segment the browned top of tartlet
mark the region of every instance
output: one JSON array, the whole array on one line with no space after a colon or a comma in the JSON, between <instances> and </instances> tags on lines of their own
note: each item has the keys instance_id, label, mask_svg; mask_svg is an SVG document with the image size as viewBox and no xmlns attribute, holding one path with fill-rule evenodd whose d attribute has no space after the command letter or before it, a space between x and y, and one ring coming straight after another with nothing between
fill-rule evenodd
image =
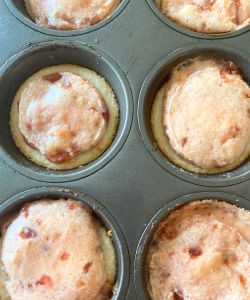
<instances>
[{"instance_id":1,"label":"browned top of tartlet","mask_svg":"<svg viewBox=\"0 0 250 300\"><path fill-rule=\"evenodd\" d=\"M90 211L79 202L63 199L54 201L45 199L25 205L16 218L10 220L3 226L7 228L3 236L1 257L4 267L9 278L5 284L6 287L12 300L36 300L40 299L49 300L67 299L78 300L93 300L105 298L103 288L107 280L107 275L106 268L96 221Z\"/></svg>"},{"instance_id":2,"label":"browned top of tartlet","mask_svg":"<svg viewBox=\"0 0 250 300\"><path fill-rule=\"evenodd\" d=\"M171 78L166 87L166 92L164 101L163 124L165 131L169 138L170 144L177 154L201 168L208 169L223 167L235 163L240 159L247 149L250 137L250 88L243 79L238 69L233 63L220 60L199 57L178 66L173 70Z\"/></svg>"},{"instance_id":3,"label":"browned top of tartlet","mask_svg":"<svg viewBox=\"0 0 250 300\"><path fill-rule=\"evenodd\" d=\"M234 31L250 23L250 4L249 0L176 0L161 0L161 9L164 14L175 22L192 30L205 33L216 34Z\"/></svg>"},{"instance_id":4,"label":"browned top of tartlet","mask_svg":"<svg viewBox=\"0 0 250 300\"><path fill-rule=\"evenodd\" d=\"M109 15L119 3L119 0L52 0L26 0L28 10L34 19L36 23L42 26L54 29L68 30L79 29L84 28L97 23L101 21Z\"/></svg>"},{"instance_id":5,"label":"browned top of tartlet","mask_svg":"<svg viewBox=\"0 0 250 300\"><path fill-rule=\"evenodd\" d=\"M211 200L204 200L190 203L176 210L164 219L159 226L153 236L148 252L147 260L148 282L149 291L153 300L183 300L187 299L198 300L219 300L223 299L238 300L245 300L250 299L250 234L249 230L250 222L250 213L228 203Z\"/></svg>"},{"instance_id":6,"label":"browned top of tartlet","mask_svg":"<svg viewBox=\"0 0 250 300\"><path fill-rule=\"evenodd\" d=\"M35 79L22 91L19 103L19 128L27 143L32 147L38 150L50 161L56 163L61 163L69 160L95 147L102 139L105 133L108 120L108 109L105 102L97 89L87 80L78 75L67 72L46 75Z\"/></svg>"}]
</instances>

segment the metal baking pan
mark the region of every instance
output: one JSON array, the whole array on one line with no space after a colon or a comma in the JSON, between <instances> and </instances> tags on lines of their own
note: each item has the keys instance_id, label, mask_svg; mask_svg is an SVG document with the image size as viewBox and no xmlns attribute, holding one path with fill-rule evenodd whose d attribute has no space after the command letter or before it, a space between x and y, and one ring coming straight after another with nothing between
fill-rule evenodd
<instances>
[{"instance_id":1,"label":"metal baking pan","mask_svg":"<svg viewBox=\"0 0 250 300\"><path fill-rule=\"evenodd\" d=\"M166 160L155 146L149 126L149 114L153 97L173 66L185 57L203 53L208 53L233 60L242 70L245 78L250 84L250 37L249 26L230 34L210 36L189 31L164 18L152 0L123 0L120 6L110 18L88 29L66 32L44 29L32 23L25 12L22 0L0 0L0 123L0 187L1 197L0 218L7 213L16 209L23 202L49 195L54 198L69 195L86 203L95 208L95 212L104 222L107 227L118 231L114 242L116 247L118 260L118 281L119 289L114 299L144 300L148 298L143 271L143 260L152 229L151 225L157 223L174 205L205 197L227 200L249 209L250 191L250 169L249 160L235 170L219 175L198 175L181 170ZM106 78L114 90L120 106L120 122L116 137L109 149L96 161L84 167L64 172L52 171L36 166L19 153L10 135L9 126L9 112L12 99L19 85L30 75L41 68L60 63L74 63L93 69ZM76 195L68 190L77 190Z\"/></svg>"}]
</instances>

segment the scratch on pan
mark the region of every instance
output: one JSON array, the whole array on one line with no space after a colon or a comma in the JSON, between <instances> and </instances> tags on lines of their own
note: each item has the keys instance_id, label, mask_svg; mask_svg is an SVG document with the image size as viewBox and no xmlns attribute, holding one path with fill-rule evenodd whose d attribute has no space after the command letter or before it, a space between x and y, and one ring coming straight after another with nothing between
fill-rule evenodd
<instances>
[{"instance_id":1,"label":"scratch on pan","mask_svg":"<svg viewBox=\"0 0 250 300\"><path fill-rule=\"evenodd\" d=\"M139 58L139 56L135 58L130 66L126 72L127 75L131 69Z\"/></svg>"}]
</instances>

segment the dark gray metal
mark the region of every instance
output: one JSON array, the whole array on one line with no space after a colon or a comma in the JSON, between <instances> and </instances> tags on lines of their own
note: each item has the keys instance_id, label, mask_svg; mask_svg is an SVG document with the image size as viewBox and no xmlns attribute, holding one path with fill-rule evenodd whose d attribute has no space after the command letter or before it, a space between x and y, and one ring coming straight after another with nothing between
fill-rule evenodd
<instances>
[{"instance_id":1,"label":"dark gray metal","mask_svg":"<svg viewBox=\"0 0 250 300\"><path fill-rule=\"evenodd\" d=\"M216 199L216 200L225 201L232 204L245 209L250 210L250 201L246 199L237 195L227 193L219 192L200 192L198 193L186 195L175 200L169 203L159 210L149 223L144 232L140 240L136 253L135 260L134 264L135 264L134 272L135 286L138 298L148 300L150 299L149 295L147 291L147 278L146 261L147 249L150 243L153 234L160 222L170 213L177 208L195 200Z\"/></svg>"},{"instance_id":2,"label":"dark gray metal","mask_svg":"<svg viewBox=\"0 0 250 300\"><path fill-rule=\"evenodd\" d=\"M38 31L15 18L5 4L4 0L0 0L0 62L1 70L7 70L9 65L13 65L9 71L0 74L0 158L0 190L1 194L0 205L14 195L28 189L52 186L54 181L63 181L62 187L81 191L92 196L114 216L121 228L128 245L131 260L133 260L139 240L146 226L157 211L173 200L185 195L206 190L211 196L213 191L223 191L240 195L250 200L250 190L248 170L242 171L229 183L217 177L218 183L209 187L214 180L201 181L187 174L187 178L174 176L159 165L151 156L144 144L138 126L138 119L135 113L128 137L124 143L126 134L122 135L124 139L116 148L118 153L108 163L97 168L94 173L72 175L72 173L62 176L46 170L39 170L26 164L26 177L20 174L23 163L26 159L21 156L14 147L8 130L8 111L11 104L11 95L14 95L19 83L40 67L53 64L49 57L52 52L57 54L53 61L59 63L72 62L85 64L101 72L113 86L123 111L125 131L130 129L125 124L131 124L131 99L127 80L132 91L134 103L134 113L137 109L139 94L145 79L158 63L175 50L184 51L188 49L200 47L215 48L219 45L219 53L223 49L242 63L242 68L248 77L249 71L250 43L250 33L247 27L241 32L231 34L227 38L209 37L208 41L198 34L187 35L185 30L177 31L166 25L153 11L145 0L123 0L122 5L123 10L115 12L111 22L105 21L94 30L90 29L82 30L77 36L71 31L66 33L52 32L59 37L54 37L45 30ZM127 300L133 300L137 299L134 286L134 273L131 267L130 274L130 281L126 297ZM60 47L54 52L48 50L49 45L60 43ZM30 53L33 59L23 59L16 54ZM72 52L65 50L63 44L71 42ZM101 55L100 61L102 68L98 68L96 53ZM13 158L19 158L14 163L17 167L9 167L10 161L13 162ZM15 5L22 5L22 0L15 0ZM241 50L229 51L227 46ZM247 178L241 178L245 171ZM242 52L243 60L238 59ZM128 276L128 269L123 273ZM82 46L73 47L75 43ZM71 53L79 53L76 57ZM41 51L45 46L46 52ZM127 101L130 105L122 103ZM138 300L144 300L143 296Z\"/></svg>"},{"instance_id":3,"label":"dark gray metal","mask_svg":"<svg viewBox=\"0 0 250 300\"><path fill-rule=\"evenodd\" d=\"M125 299L127 289L129 272L129 259L127 247L124 237L121 230L119 226L112 215L101 205L98 202L87 195L77 191L73 190L54 187L44 187L28 190L14 196L0 206L0 220L5 219L9 215L13 213L14 214L25 204L36 200L47 199L53 199L57 200L61 198L64 199L70 199L80 201L85 204L92 209L94 213L103 223L107 230L111 230L113 243L116 251L117 257L117 265L116 292L112 298L113 300L121 299Z\"/></svg>"}]
</instances>

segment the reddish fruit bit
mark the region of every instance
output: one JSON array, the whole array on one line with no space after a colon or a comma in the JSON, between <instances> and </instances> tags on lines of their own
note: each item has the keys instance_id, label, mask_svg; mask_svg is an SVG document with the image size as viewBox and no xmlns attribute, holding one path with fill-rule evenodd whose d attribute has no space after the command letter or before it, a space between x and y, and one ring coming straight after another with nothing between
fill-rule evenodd
<instances>
[{"instance_id":1,"label":"reddish fruit bit","mask_svg":"<svg viewBox=\"0 0 250 300\"><path fill-rule=\"evenodd\" d=\"M28 285L28 288L32 288L33 286L30 282Z\"/></svg>"},{"instance_id":2,"label":"reddish fruit bit","mask_svg":"<svg viewBox=\"0 0 250 300\"><path fill-rule=\"evenodd\" d=\"M202 255L203 251L202 250L199 246L195 247L190 247L188 251L190 256L190 258L194 259L195 258Z\"/></svg>"},{"instance_id":3,"label":"reddish fruit bit","mask_svg":"<svg viewBox=\"0 0 250 300\"><path fill-rule=\"evenodd\" d=\"M221 139L221 144L223 144L227 142L227 141L236 137L237 137L237 136L241 130L240 129L238 126L231 126L228 130L228 131Z\"/></svg>"},{"instance_id":4,"label":"reddish fruit bit","mask_svg":"<svg viewBox=\"0 0 250 300\"><path fill-rule=\"evenodd\" d=\"M186 137L185 136L182 140L181 145L182 143L182 147L184 147L186 145L188 138Z\"/></svg>"},{"instance_id":5,"label":"reddish fruit bit","mask_svg":"<svg viewBox=\"0 0 250 300\"><path fill-rule=\"evenodd\" d=\"M102 110L102 114L104 118L106 121L107 123L109 120L109 112L107 108L106 108Z\"/></svg>"},{"instance_id":6,"label":"reddish fruit bit","mask_svg":"<svg viewBox=\"0 0 250 300\"><path fill-rule=\"evenodd\" d=\"M174 300L184 300L184 298L182 294L178 291L175 291L173 294Z\"/></svg>"},{"instance_id":7,"label":"reddish fruit bit","mask_svg":"<svg viewBox=\"0 0 250 300\"><path fill-rule=\"evenodd\" d=\"M30 131L32 130L32 125L31 124L27 122L26 124L26 128Z\"/></svg>"},{"instance_id":8,"label":"reddish fruit bit","mask_svg":"<svg viewBox=\"0 0 250 300\"><path fill-rule=\"evenodd\" d=\"M212 226L212 230L214 230L218 228L217 224L213 224Z\"/></svg>"},{"instance_id":9,"label":"reddish fruit bit","mask_svg":"<svg viewBox=\"0 0 250 300\"><path fill-rule=\"evenodd\" d=\"M236 10L235 10L236 12L234 18L232 18L232 21L237 25L241 25L239 13L241 10L241 4L239 0L235 0L237 1L233 1L235 2Z\"/></svg>"},{"instance_id":10,"label":"reddish fruit bit","mask_svg":"<svg viewBox=\"0 0 250 300\"><path fill-rule=\"evenodd\" d=\"M64 85L65 88L68 89L72 86L70 82L66 82Z\"/></svg>"},{"instance_id":11,"label":"reddish fruit bit","mask_svg":"<svg viewBox=\"0 0 250 300\"><path fill-rule=\"evenodd\" d=\"M54 83L62 78L62 75L59 73L53 73L55 74L50 74L43 76L43 79L50 82L50 83Z\"/></svg>"},{"instance_id":12,"label":"reddish fruit bit","mask_svg":"<svg viewBox=\"0 0 250 300\"><path fill-rule=\"evenodd\" d=\"M21 211L21 215L22 215L26 218L28 218L29 214L29 204L26 204L22 207Z\"/></svg>"},{"instance_id":13,"label":"reddish fruit bit","mask_svg":"<svg viewBox=\"0 0 250 300\"><path fill-rule=\"evenodd\" d=\"M37 236L37 232L33 229L29 227L24 227L20 233L21 238L25 239L29 239L34 238Z\"/></svg>"},{"instance_id":14,"label":"reddish fruit bit","mask_svg":"<svg viewBox=\"0 0 250 300\"><path fill-rule=\"evenodd\" d=\"M229 265L229 259L227 258L225 259L223 260L225 261L223 261L225 265Z\"/></svg>"},{"instance_id":15,"label":"reddish fruit bit","mask_svg":"<svg viewBox=\"0 0 250 300\"><path fill-rule=\"evenodd\" d=\"M241 274L239 276L240 282L244 287L246 285L246 281L245 277Z\"/></svg>"},{"instance_id":16,"label":"reddish fruit bit","mask_svg":"<svg viewBox=\"0 0 250 300\"><path fill-rule=\"evenodd\" d=\"M72 150L71 148L72 154L73 156L77 156L81 151L80 148L74 145L73 147L72 145ZM75 134L72 134L72 136L75 136Z\"/></svg>"},{"instance_id":17,"label":"reddish fruit bit","mask_svg":"<svg viewBox=\"0 0 250 300\"><path fill-rule=\"evenodd\" d=\"M150 246L154 248L157 248L159 244L160 243L156 240L154 240L152 241Z\"/></svg>"},{"instance_id":18,"label":"reddish fruit bit","mask_svg":"<svg viewBox=\"0 0 250 300\"><path fill-rule=\"evenodd\" d=\"M101 111L102 114L105 120L108 121L109 119L109 112L107 108L103 108ZM100 112L96 107L92 107L89 109L95 112Z\"/></svg>"},{"instance_id":19,"label":"reddish fruit bit","mask_svg":"<svg viewBox=\"0 0 250 300\"><path fill-rule=\"evenodd\" d=\"M77 206L76 202L72 201L68 201L68 205L70 210L73 210L77 208Z\"/></svg>"},{"instance_id":20,"label":"reddish fruit bit","mask_svg":"<svg viewBox=\"0 0 250 300\"><path fill-rule=\"evenodd\" d=\"M199 9L204 11L205 10L210 10L214 4L215 4L216 0L205 0L202 5L198 5Z\"/></svg>"},{"instance_id":21,"label":"reddish fruit bit","mask_svg":"<svg viewBox=\"0 0 250 300\"><path fill-rule=\"evenodd\" d=\"M171 227L164 227L159 230L157 236L158 234L158 239L160 240L164 240L164 238L167 238L169 240L173 240L177 237L178 233L176 229Z\"/></svg>"},{"instance_id":22,"label":"reddish fruit bit","mask_svg":"<svg viewBox=\"0 0 250 300\"><path fill-rule=\"evenodd\" d=\"M62 163L67 161L78 155L80 152L80 148L79 148L76 146L72 146L71 153L62 149L59 149L57 150L53 153L45 153L46 158L50 161L56 163Z\"/></svg>"},{"instance_id":23,"label":"reddish fruit bit","mask_svg":"<svg viewBox=\"0 0 250 300\"><path fill-rule=\"evenodd\" d=\"M57 150L56 153L50 154L52 153L45 154L46 158L50 161L56 163L61 163L67 161L69 158L69 153L67 151L61 150Z\"/></svg>"},{"instance_id":24,"label":"reddish fruit bit","mask_svg":"<svg viewBox=\"0 0 250 300\"><path fill-rule=\"evenodd\" d=\"M47 275L43 275L36 283L36 285L51 286L53 285L52 279L48 276Z\"/></svg>"},{"instance_id":25,"label":"reddish fruit bit","mask_svg":"<svg viewBox=\"0 0 250 300\"><path fill-rule=\"evenodd\" d=\"M85 273L88 273L89 270L93 263L94 262L90 262L86 264L85 264L84 268L83 268Z\"/></svg>"},{"instance_id":26,"label":"reddish fruit bit","mask_svg":"<svg viewBox=\"0 0 250 300\"><path fill-rule=\"evenodd\" d=\"M70 256L68 252L64 252L61 256L60 259L64 261L67 260L68 260L69 256Z\"/></svg>"},{"instance_id":27,"label":"reddish fruit bit","mask_svg":"<svg viewBox=\"0 0 250 300\"><path fill-rule=\"evenodd\" d=\"M26 144L33 149L35 149L36 151L37 148L34 144L30 142L23 136L23 138Z\"/></svg>"},{"instance_id":28,"label":"reddish fruit bit","mask_svg":"<svg viewBox=\"0 0 250 300\"><path fill-rule=\"evenodd\" d=\"M234 75L238 75L240 74L240 70L239 69L235 64L231 62L226 62L228 63L225 63L222 67L220 71L221 76L224 76L225 74Z\"/></svg>"}]
</instances>

